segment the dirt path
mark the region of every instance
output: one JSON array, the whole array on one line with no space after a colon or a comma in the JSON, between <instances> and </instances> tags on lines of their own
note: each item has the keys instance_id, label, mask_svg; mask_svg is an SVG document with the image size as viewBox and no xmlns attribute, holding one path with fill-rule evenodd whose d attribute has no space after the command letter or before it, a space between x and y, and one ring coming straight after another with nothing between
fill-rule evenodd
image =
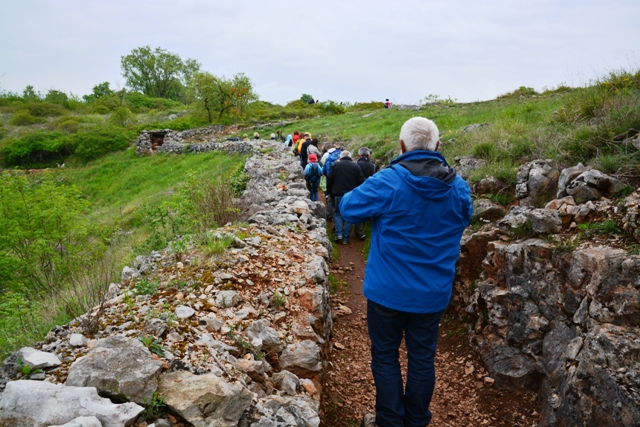
<instances>
[{"instance_id":1,"label":"dirt path","mask_svg":"<svg viewBox=\"0 0 640 427\"><path fill-rule=\"evenodd\" d=\"M331 264L331 272L338 280L338 289L332 296L332 306L338 317L334 324L333 343L329 370L323 396L322 418L324 427L357 427L365 413L374 413L375 389L369 365L370 358L369 341L366 323L366 298L361 294L365 263L362 253L363 243L353 238L350 245L339 245L339 259ZM486 373L482 364L466 342L465 325L446 312L441 325L436 363L437 377L436 389L431 407L434 417L431 426L467 427L488 426L512 427L517 426L537 426L536 397L535 393L502 391L485 384ZM406 357L402 355L402 365L406 370Z\"/></svg>"}]
</instances>

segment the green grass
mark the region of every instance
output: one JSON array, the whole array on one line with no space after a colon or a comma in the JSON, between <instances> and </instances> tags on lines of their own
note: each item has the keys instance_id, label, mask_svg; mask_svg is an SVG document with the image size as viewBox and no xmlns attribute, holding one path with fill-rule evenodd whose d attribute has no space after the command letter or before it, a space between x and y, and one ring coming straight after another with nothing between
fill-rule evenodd
<instances>
[{"instance_id":1,"label":"green grass","mask_svg":"<svg viewBox=\"0 0 640 427\"><path fill-rule=\"evenodd\" d=\"M223 176L239 165L244 163L244 156L229 156L223 153L211 152L201 154L171 155L161 154L143 157L136 156L132 148L124 152L111 154L79 168L59 169L55 172L59 177L75 184L92 204L92 210L89 216L91 220L101 222L120 221L125 228L139 227L146 208L157 206L175 193L177 187L185 180L187 172L193 171L197 177L206 176Z\"/></svg>"}]
</instances>

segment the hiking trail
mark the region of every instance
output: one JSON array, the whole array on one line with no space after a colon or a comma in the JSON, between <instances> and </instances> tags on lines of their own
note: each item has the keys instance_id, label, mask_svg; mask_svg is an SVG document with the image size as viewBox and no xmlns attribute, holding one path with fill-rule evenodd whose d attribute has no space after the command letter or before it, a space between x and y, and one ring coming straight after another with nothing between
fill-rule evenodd
<instances>
[{"instance_id":1,"label":"hiking trail","mask_svg":"<svg viewBox=\"0 0 640 427\"><path fill-rule=\"evenodd\" d=\"M330 264L330 272L337 278L338 288L332 295L331 305L337 316L334 323L330 361L325 383L321 415L323 427L357 427L365 413L375 413L375 387L370 368L370 343L367 330L366 309L366 299L362 293L365 263L363 255L364 243L355 238L347 245L339 245L337 259ZM431 425L443 427L489 426L493 427L536 426L538 417L536 394L531 392L500 390L491 386L491 381L478 356L474 354L466 340L466 324L453 316L453 312L447 309L441 323L436 359L436 387L431 406L433 417ZM401 363L406 376L406 354L403 343L401 350Z\"/></svg>"}]
</instances>

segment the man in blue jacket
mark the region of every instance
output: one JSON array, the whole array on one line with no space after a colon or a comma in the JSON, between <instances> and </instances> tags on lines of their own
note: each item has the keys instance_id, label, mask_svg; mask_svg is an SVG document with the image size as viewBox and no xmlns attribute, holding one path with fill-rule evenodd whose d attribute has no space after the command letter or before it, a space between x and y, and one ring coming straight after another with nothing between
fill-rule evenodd
<instances>
[{"instance_id":1,"label":"man in blue jacket","mask_svg":"<svg viewBox=\"0 0 640 427\"><path fill-rule=\"evenodd\" d=\"M363 291L368 300L367 315L372 357L371 366L376 386L376 425L380 427L425 427L431 422L430 402L435 386L435 371L434 364L439 322L451 296L462 233L469 223L472 212L472 202L468 185L437 151L440 145L438 128L431 120L415 116L402 126L399 141L402 154L390 162L389 166L368 179L361 185L343 196L339 208L346 222L357 223L372 217L372 231L370 251L366 268ZM408 356L408 372L406 389L403 385L399 361L399 347L404 334Z\"/></svg>"}]
</instances>

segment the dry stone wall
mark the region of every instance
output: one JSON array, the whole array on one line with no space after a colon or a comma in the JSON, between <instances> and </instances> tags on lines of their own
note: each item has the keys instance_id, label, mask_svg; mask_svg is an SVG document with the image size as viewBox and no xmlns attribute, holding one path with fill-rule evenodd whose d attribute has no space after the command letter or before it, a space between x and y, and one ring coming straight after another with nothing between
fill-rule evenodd
<instances>
[{"instance_id":1,"label":"dry stone wall","mask_svg":"<svg viewBox=\"0 0 640 427\"><path fill-rule=\"evenodd\" d=\"M95 417L104 426L132 426L145 404L159 392L172 415L197 427L214 426L298 426L317 427L332 321L328 288L328 268L331 246L326 230L323 204L309 200L298 162L279 142L255 141L250 144L252 154L244 168L251 178L243 197L248 216L247 223L222 227L210 233L213 240L230 242L230 248L216 256L206 255L192 245L187 253L179 256L165 250L136 258L134 265L123 270L121 283L111 285L107 302L92 312L50 332L45 341L11 355L3 365L3 379L0 397L0 425L57 425L86 422L95 424ZM70 401L84 395L96 402L91 408L61 416L57 408L66 403L60 399L68 393ZM28 381L19 371L17 357L45 371L36 377L42 381ZM226 151L243 152L248 144L241 142L216 146ZM97 332L89 333L83 326L89 317L99 320ZM43 396L34 402L29 396ZM170 425L165 418L158 425Z\"/></svg>"}]
</instances>

